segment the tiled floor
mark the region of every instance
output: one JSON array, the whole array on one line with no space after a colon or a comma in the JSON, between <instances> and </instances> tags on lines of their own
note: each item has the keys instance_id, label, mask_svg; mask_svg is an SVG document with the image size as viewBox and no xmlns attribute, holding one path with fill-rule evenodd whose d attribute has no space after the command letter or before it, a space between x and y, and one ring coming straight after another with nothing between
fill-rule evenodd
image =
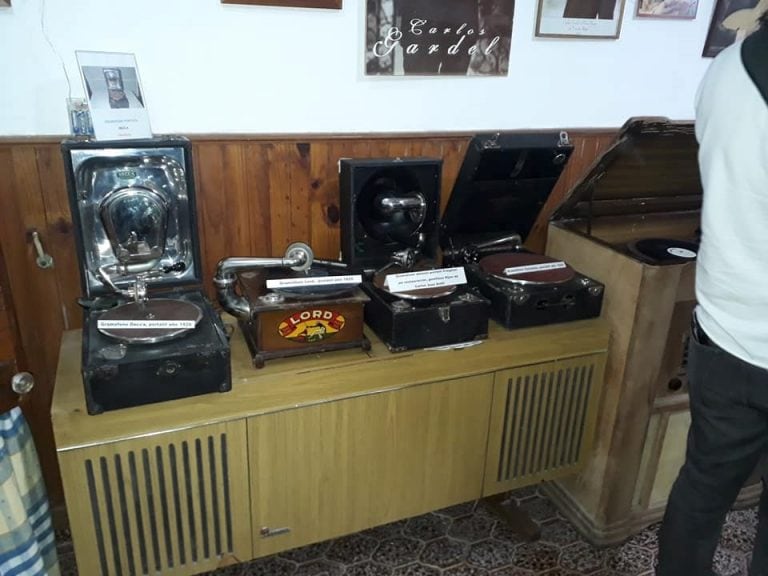
<instances>
[{"instance_id":1,"label":"tiled floor","mask_svg":"<svg viewBox=\"0 0 768 576\"><path fill-rule=\"evenodd\" d=\"M348 536L212 572L209 576L569 576L581 575L602 576L635 576L652 574L657 548L656 527L648 528L621 546L605 549L596 549L584 541L567 521L560 516L552 504L532 488L513 493L513 498L541 525L542 537L538 542L525 543L481 503L464 504ZM722 576L745 576L756 525L756 511L751 509L730 513L716 558L716 573ZM62 575L77 575L70 541L63 539L59 545Z\"/></svg>"}]
</instances>

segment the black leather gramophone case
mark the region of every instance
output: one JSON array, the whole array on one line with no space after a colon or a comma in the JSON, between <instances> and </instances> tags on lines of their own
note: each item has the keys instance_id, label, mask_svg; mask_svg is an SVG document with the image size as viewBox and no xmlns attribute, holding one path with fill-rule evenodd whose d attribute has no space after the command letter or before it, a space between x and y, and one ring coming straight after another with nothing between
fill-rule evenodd
<instances>
[{"instance_id":1,"label":"black leather gramophone case","mask_svg":"<svg viewBox=\"0 0 768 576\"><path fill-rule=\"evenodd\" d=\"M82 371L87 409L90 414L231 389L229 342L220 318L200 289L201 281L200 251L197 232L191 147L187 139L177 138L106 142L65 141L62 146L71 209L81 270L84 309ZM120 340L102 333L97 326L99 318L132 301L117 293L101 279L105 270L119 290L130 288L136 273L120 272L116 250L126 259L132 257L111 240L120 237L131 250L146 250L154 237L148 230L154 226L164 234L146 267L154 274L147 279L148 303L165 299L182 302L199 310L199 320L195 328L180 336L151 343ZM108 230L102 211L105 198L120 192L128 201L114 204L115 216L112 230ZM146 192L148 198L166 207L167 218L157 227L157 213L152 211L152 201L138 200Z\"/></svg>"},{"instance_id":2,"label":"black leather gramophone case","mask_svg":"<svg viewBox=\"0 0 768 576\"><path fill-rule=\"evenodd\" d=\"M355 270L375 270L388 263L391 255L400 250L415 247L415 237L398 237L397 230L403 222L390 220L375 213L374 204L376 195L390 187L396 187L405 191L417 191L424 195L426 206L424 222L419 231L424 234L425 240L420 250L421 258L436 260L439 243L439 197L441 182L442 160L429 158L375 158L371 159L341 159L339 165L340 178L341 230L341 246L342 260ZM397 218L405 218L398 213Z\"/></svg>"},{"instance_id":3,"label":"black leather gramophone case","mask_svg":"<svg viewBox=\"0 0 768 576\"><path fill-rule=\"evenodd\" d=\"M436 267L439 243L439 210L442 160L427 158L393 158L389 159L341 159L340 164L340 191L342 211L342 259L353 269L368 272L381 269L389 263L393 253L415 247L418 234L424 234L417 260L417 269ZM461 285L450 295L433 299L415 300L402 299L379 289L368 279L361 286L371 299L365 306L365 322L385 343L391 351L397 351L453 344L486 338L488 331L488 300ZM379 193L396 188L407 195L414 192L422 194L426 202L423 224L414 235L402 235L402 229L409 229L406 215L400 213L394 218L387 218L372 209Z\"/></svg>"},{"instance_id":4,"label":"black leather gramophone case","mask_svg":"<svg viewBox=\"0 0 768 576\"><path fill-rule=\"evenodd\" d=\"M515 284L498 279L483 271L478 262L483 255L500 253L496 246L486 252L474 250L473 246L517 233L525 241L538 215L558 180L573 150L564 132L521 133L478 134L471 141L442 220L440 242L447 259L451 256L464 265L469 280L491 303L491 317L505 327L511 329L584 319L599 316L602 308L603 285L577 272L568 282L547 284ZM525 251L521 244L516 250Z\"/></svg>"}]
</instances>

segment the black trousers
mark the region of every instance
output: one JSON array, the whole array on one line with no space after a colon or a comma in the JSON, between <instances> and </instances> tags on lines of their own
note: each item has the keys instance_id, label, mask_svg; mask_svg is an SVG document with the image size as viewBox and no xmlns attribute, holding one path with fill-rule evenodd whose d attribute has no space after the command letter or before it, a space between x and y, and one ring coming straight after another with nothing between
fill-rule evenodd
<instances>
[{"instance_id":1,"label":"black trousers","mask_svg":"<svg viewBox=\"0 0 768 576\"><path fill-rule=\"evenodd\" d=\"M689 431L686 460L672 489L659 537L659 551L658 576L701 576L713 574L712 563L725 517L747 479L760 463L768 448L768 371L742 361L709 342L705 334L698 329L699 338L691 337L688 368L692 424ZM768 491L764 474L764 487L759 510L759 523L750 576L768 576Z\"/></svg>"}]
</instances>

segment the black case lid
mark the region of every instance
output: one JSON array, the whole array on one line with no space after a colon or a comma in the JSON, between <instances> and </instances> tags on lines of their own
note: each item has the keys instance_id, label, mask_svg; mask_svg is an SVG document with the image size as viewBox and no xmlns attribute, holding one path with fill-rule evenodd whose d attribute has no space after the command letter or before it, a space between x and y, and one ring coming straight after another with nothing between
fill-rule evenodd
<instances>
[{"instance_id":1,"label":"black case lid","mask_svg":"<svg viewBox=\"0 0 768 576\"><path fill-rule=\"evenodd\" d=\"M441 222L441 242L444 247L450 243L490 239L517 233L525 240L544 204L559 178L573 150L564 131L484 134L475 136L470 143Z\"/></svg>"},{"instance_id":2,"label":"black case lid","mask_svg":"<svg viewBox=\"0 0 768 576\"><path fill-rule=\"evenodd\" d=\"M409 248L415 248L418 234L424 234L425 242L419 249L419 258L435 259L438 253L439 237L438 226L443 159L423 157L405 157L401 158L340 158L339 163L339 180L341 211L341 246L342 260L353 270L375 270L387 265L391 260L393 253ZM390 233L400 225L408 223L399 216L397 222L376 215L372 207L380 184L393 187L393 192L420 192L424 197L426 208L421 226L410 231L408 237L398 239Z\"/></svg>"},{"instance_id":3,"label":"black case lid","mask_svg":"<svg viewBox=\"0 0 768 576\"><path fill-rule=\"evenodd\" d=\"M202 282L202 274L196 210L191 145L185 137L164 136L156 138L113 141L65 140L61 144L71 212L76 232L76 244L80 266L83 293L89 298L112 294L112 289L99 279L98 267L117 264L114 248L108 238L107 228L100 214L104 199L112 191L148 187L164 195L168 208L166 244L156 268L167 267L166 272L146 281L150 291L180 287L198 287ZM124 289L131 285L134 275L127 275L114 281L118 288Z\"/></svg>"},{"instance_id":4,"label":"black case lid","mask_svg":"<svg viewBox=\"0 0 768 576\"><path fill-rule=\"evenodd\" d=\"M698 148L693 122L672 122L665 118L632 118L625 123L615 140L595 162L586 174L568 193L565 200L553 215L552 220L577 219L591 220L598 217L691 211L697 211L701 208L702 190L697 157Z\"/></svg>"}]
</instances>

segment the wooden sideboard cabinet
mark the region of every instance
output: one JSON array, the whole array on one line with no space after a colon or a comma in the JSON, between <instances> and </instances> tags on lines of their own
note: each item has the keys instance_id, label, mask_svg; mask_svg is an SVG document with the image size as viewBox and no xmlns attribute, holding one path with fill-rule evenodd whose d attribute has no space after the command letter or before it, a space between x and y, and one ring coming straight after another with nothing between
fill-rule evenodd
<instances>
[{"instance_id":1,"label":"wooden sideboard cabinet","mask_svg":"<svg viewBox=\"0 0 768 576\"><path fill-rule=\"evenodd\" d=\"M492 375L479 375L307 407L300 410L284 411L248 419L249 452L252 476L251 516L255 535L254 552L259 556L345 534L476 498L482 483L488 415L492 390ZM286 527L291 533L279 535Z\"/></svg>"},{"instance_id":2,"label":"wooden sideboard cabinet","mask_svg":"<svg viewBox=\"0 0 768 576\"><path fill-rule=\"evenodd\" d=\"M86 413L80 373L80 331L66 332L63 338L52 415L72 535L80 575L191 574L309 544L580 470L591 449L608 344L606 323L596 320L510 332L494 326L487 342L462 350L391 353L373 336L371 352L351 350L272 361L262 370L253 369L241 334L232 337L233 391L93 415Z\"/></svg>"},{"instance_id":3,"label":"wooden sideboard cabinet","mask_svg":"<svg viewBox=\"0 0 768 576\"><path fill-rule=\"evenodd\" d=\"M252 553L252 541L249 510L243 504L249 500L249 479L245 420L239 420L150 435L63 452L59 456L79 574L118 574L129 575L157 573L188 574L191 567L214 568L224 559L248 558Z\"/></svg>"}]
</instances>

